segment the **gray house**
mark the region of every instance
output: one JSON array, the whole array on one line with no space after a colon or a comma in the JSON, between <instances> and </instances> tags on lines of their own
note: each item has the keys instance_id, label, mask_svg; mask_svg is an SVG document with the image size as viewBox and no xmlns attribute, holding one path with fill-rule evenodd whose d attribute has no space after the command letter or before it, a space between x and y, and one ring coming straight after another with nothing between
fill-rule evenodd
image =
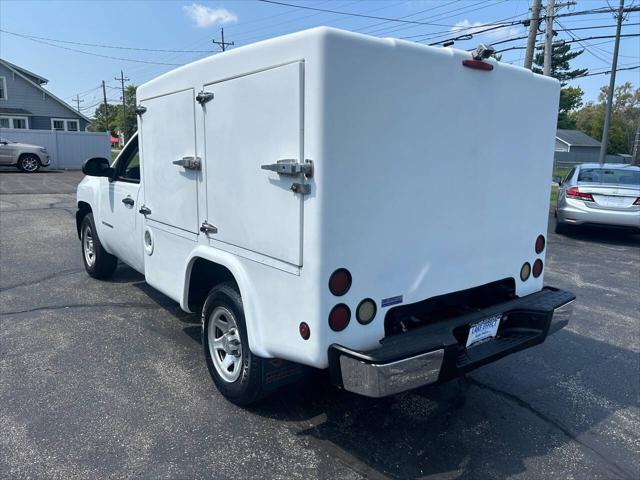
<instances>
[{"instance_id":1,"label":"gray house","mask_svg":"<svg viewBox=\"0 0 640 480\"><path fill-rule=\"evenodd\" d=\"M556 134L555 151L558 152L569 152L577 154L598 155L600 150L601 143L582 132L575 130L558 129Z\"/></svg>"},{"instance_id":2,"label":"gray house","mask_svg":"<svg viewBox=\"0 0 640 480\"><path fill-rule=\"evenodd\" d=\"M13 129L50 130L72 132L80 132L85 131L90 119L78 112L62 100L43 88L48 80L34 73L0 58L0 128Z\"/></svg>"}]
</instances>

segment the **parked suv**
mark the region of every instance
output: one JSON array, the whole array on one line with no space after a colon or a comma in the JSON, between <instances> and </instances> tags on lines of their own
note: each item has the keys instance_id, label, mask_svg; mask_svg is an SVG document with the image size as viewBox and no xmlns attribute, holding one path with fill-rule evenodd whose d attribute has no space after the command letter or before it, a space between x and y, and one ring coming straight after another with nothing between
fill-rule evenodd
<instances>
[{"instance_id":1,"label":"parked suv","mask_svg":"<svg viewBox=\"0 0 640 480\"><path fill-rule=\"evenodd\" d=\"M40 167L45 167L49 166L50 158L46 148L40 146L29 144L14 142L4 138L0 138L0 165L5 166L15 166L24 172L31 173L38 171Z\"/></svg>"}]
</instances>

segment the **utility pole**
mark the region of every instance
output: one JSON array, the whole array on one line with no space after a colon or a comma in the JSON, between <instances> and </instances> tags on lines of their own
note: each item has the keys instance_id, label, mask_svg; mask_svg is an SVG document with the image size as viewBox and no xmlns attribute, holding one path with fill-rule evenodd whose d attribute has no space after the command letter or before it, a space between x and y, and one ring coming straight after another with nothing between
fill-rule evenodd
<instances>
[{"instance_id":1,"label":"utility pole","mask_svg":"<svg viewBox=\"0 0 640 480\"><path fill-rule=\"evenodd\" d=\"M632 165L640 165L640 116L637 121L637 126L634 140L634 144L632 154Z\"/></svg>"},{"instance_id":2,"label":"utility pole","mask_svg":"<svg viewBox=\"0 0 640 480\"><path fill-rule=\"evenodd\" d=\"M547 76L551 76L552 53L553 31L553 20L555 5L555 0L548 0L546 11L545 41L544 48L544 54L543 75Z\"/></svg>"},{"instance_id":3,"label":"utility pole","mask_svg":"<svg viewBox=\"0 0 640 480\"><path fill-rule=\"evenodd\" d=\"M79 94L77 94L76 97L75 101L77 105L77 110L79 114L80 112L80 103L85 101L80 99Z\"/></svg>"},{"instance_id":4,"label":"utility pole","mask_svg":"<svg viewBox=\"0 0 640 480\"><path fill-rule=\"evenodd\" d=\"M104 107L105 129L105 131L109 131L108 122L108 107L106 93L105 81L103 79L102 84L103 97Z\"/></svg>"},{"instance_id":5,"label":"utility pole","mask_svg":"<svg viewBox=\"0 0 640 480\"><path fill-rule=\"evenodd\" d=\"M541 7L541 0L534 0L532 7L532 15L530 21L527 44L527 46L524 63L524 68L531 70L533 61L533 57L535 44L539 26L539 18Z\"/></svg>"},{"instance_id":6,"label":"utility pole","mask_svg":"<svg viewBox=\"0 0 640 480\"><path fill-rule=\"evenodd\" d=\"M212 40L212 43L220 46L222 51L226 51L226 47L229 46L233 46L235 42L225 42L224 35L224 28L221 28L221 41Z\"/></svg>"},{"instance_id":7,"label":"utility pole","mask_svg":"<svg viewBox=\"0 0 640 480\"><path fill-rule=\"evenodd\" d=\"M124 77L122 69L120 77L114 77L115 80L121 80L122 94L123 117L123 126L122 124L124 143L128 142L127 141L126 134L126 110L125 95L125 91L124 82L129 80L129 78Z\"/></svg>"},{"instance_id":8,"label":"utility pole","mask_svg":"<svg viewBox=\"0 0 640 480\"><path fill-rule=\"evenodd\" d=\"M601 165L605 163L608 141L609 128L613 99L619 47L622 22L624 14L624 0L620 0L617 16L616 36L615 40L612 64L609 87L607 98L607 102L605 110L605 114L603 132L599 157L599 162Z\"/></svg>"}]
</instances>

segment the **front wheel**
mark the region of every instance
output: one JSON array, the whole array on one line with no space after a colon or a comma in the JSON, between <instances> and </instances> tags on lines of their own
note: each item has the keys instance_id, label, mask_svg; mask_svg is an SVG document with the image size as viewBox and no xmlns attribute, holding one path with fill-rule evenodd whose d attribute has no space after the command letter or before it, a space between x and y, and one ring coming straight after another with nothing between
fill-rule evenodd
<instances>
[{"instance_id":1,"label":"front wheel","mask_svg":"<svg viewBox=\"0 0 640 480\"><path fill-rule=\"evenodd\" d=\"M92 213L88 213L83 219L81 225L81 234L82 256L84 265L87 272L92 278L103 279L108 278L112 276L117 266L117 258L106 251L103 247L97 233Z\"/></svg>"},{"instance_id":2,"label":"front wheel","mask_svg":"<svg viewBox=\"0 0 640 480\"><path fill-rule=\"evenodd\" d=\"M20 170L27 173L33 173L38 171L40 167L40 163L39 158L35 155L30 154L26 154L21 156L19 160L17 165Z\"/></svg>"},{"instance_id":3,"label":"front wheel","mask_svg":"<svg viewBox=\"0 0 640 480\"><path fill-rule=\"evenodd\" d=\"M247 405L260 399L266 394L262 377L263 364L265 360L252 354L249 348L244 314L241 297L234 283L224 283L213 288L208 295L202 310L202 344L208 369L213 380L220 393L233 403L240 405Z\"/></svg>"}]
</instances>

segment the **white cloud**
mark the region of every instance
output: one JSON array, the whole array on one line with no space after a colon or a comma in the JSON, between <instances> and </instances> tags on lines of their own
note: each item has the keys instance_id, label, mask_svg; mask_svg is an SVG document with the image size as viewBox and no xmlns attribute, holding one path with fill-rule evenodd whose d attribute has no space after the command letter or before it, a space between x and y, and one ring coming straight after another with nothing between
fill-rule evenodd
<instances>
[{"instance_id":1,"label":"white cloud","mask_svg":"<svg viewBox=\"0 0 640 480\"><path fill-rule=\"evenodd\" d=\"M472 23L466 19L456 23L451 29L451 33L460 33L460 35L471 34L478 37L483 36L489 37L490 39L497 40L505 39L516 35L523 32L516 26L506 26L502 28L497 28L481 33L477 33L493 27L496 25L489 25L478 22Z\"/></svg>"},{"instance_id":2,"label":"white cloud","mask_svg":"<svg viewBox=\"0 0 640 480\"><path fill-rule=\"evenodd\" d=\"M183 6L183 9L188 16L194 21L196 26L201 28L210 26L216 24L225 24L237 22L238 18L236 14L224 8L211 8L204 5L194 3L191 5Z\"/></svg>"}]
</instances>

